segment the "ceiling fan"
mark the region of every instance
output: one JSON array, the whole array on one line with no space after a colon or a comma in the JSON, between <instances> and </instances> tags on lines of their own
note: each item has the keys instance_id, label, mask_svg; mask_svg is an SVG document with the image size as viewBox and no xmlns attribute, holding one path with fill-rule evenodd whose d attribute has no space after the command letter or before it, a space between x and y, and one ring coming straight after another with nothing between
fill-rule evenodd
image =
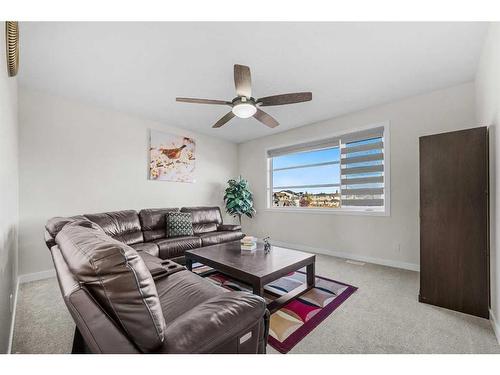
<instances>
[{"instance_id":1,"label":"ceiling fan","mask_svg":"<svg viewBox=\"0 0 500 375\"><path fill-rule=\"evenodd\" d=\"M253 117L267 126L273 128L279 125L278 121L258 107L281 105L298 103L312 100L312 92L306 92L294 93L275 95L256 99L252 97L250 67L236 64L234 66L234 79L237 96L230 101L190 98L177 97L176 101L181 102L203 104L228 105L233 109L216 122L212 127L219 128L228 122L234 117L245 118Z\"/></svg>"}]
</instances>

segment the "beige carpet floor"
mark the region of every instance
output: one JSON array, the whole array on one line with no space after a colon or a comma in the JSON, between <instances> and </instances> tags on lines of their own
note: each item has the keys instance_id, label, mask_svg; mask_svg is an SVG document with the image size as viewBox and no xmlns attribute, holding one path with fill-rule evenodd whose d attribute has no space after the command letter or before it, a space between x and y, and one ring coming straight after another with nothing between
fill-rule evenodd
<instances>
[{"instance_id":1,"label":"beige carpet floor","mask_svg":"<svg viewBox=\"0 0 500 375\"><path fill-rule=\"evenodd\" d=\"M500 353L500 348L489 321L487 320L417 302L419 278L418 272L408 271L369 264L361 265L351 264L342 259L321 255L317 255L316 274L358 286L359 290L352 296L295 347L290 353ZM62 300L56 278L22 284L19 291L12 353L70 353L74 324ZM268 346L268 353L278 353L273 349Z\"/></svg>"}]
</instances>

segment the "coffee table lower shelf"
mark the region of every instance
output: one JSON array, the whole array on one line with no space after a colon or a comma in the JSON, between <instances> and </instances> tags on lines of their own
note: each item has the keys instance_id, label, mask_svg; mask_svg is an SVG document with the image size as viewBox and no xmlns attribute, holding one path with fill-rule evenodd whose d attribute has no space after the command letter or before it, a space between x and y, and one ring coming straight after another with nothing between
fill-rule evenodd
<instances>
[{"instance_id":1,"label":"coffee table lower shelf","mask_svg":"<svg viewBox=\"0 0 500 375\"><path fill-rule=\"evenodd\" d=\"M251 286L254 294L258 295L264 298L264 293L272 294L278 297L267 304L267 308L271 314L275 312L294 299L300 296L315 287L315 261L314 257L311 263L305 264L306 268L306 283L292 290L285 294L281 295L268 291L264 291L264 284L262 279L253 282L249 280L244 280L236 275L228 269L222 270L217 269L217 265L210 262L194 259L187 254L186 255L186 266L191 272L193 262L199 262L213 268L215 272L220 272L232 278ZM266 284L285 276L292 271L288 270L287 272L276 273L274 278L266 280ZM296 271L304 267L304 264L294 270Z\"/></svg>"}]
</instances>

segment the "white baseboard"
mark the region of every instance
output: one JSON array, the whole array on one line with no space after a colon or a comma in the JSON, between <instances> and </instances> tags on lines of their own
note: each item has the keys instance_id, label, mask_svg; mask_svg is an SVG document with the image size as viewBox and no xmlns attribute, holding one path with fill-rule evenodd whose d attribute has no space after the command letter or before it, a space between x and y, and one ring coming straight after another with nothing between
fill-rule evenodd
<instances>
[{"instance_id":1,"label":"white baseboard","mask_svg":"<svg viewBox=\"0 0 500 375\"><path fill-rule=\"evenodd\" d=\"M48 278L55 277L56 274L54 269L49 269L51 270L47 270L34 273L28 274L19 275L19 284L46 279Z\"/></svg>"},{"instance_id":2,"label":"white baseboard","mask_svg":"<svg viewBox=\"0 0 500 375\"><path fill-rule=\"evenodd\" d=\"M499 323L491 309L489 309L490 319L492 326L498 342L500 345L500 327Z\"/></svg>"},{"instance_id":3,"label":"white baseboard","mask_svg":"<svg viewBox=\"0 0 500 375\"><path fill-rule=\"evenodd\" d=\"M15 324L16 313L17 307L17 302L20 282L19 281L19 276L16 281L16 284L13 299L14 297L13 303L11 319L11 323L10 327L7 354L11 354L13 341L13 337Z\"/></svg>"},{"instance_id":4,"label":"white baseboard","mask_svg":"<svg viewBox=\"0 0 500 375\"><path fill-rule=\"evenodd\" d=\"M50 278L55 276L55 269L38 272L29 274L19 275L17 279L13 299L13 308L10 327L7 354L11 354L12 350L13 338L15 323L17 307L18 296L19 292L19 285L25 283Z\"/></svg>"},{"instance_id":5,"label":"white baseboard","mask_svg":"<svg viewBox=\"0 0 500 375\"><path fill-rule=\"evenodd\" d=\"M329 249L314 247L305 245L293 244L280 241L271 240L271 243L276 246L294 249L312 253L327 255L347 259L386 266L403 269L414 271L420 271L420 265L411 263L392 260L363 256L349 253L339 252Z\"/></svg>"}]
</instances>

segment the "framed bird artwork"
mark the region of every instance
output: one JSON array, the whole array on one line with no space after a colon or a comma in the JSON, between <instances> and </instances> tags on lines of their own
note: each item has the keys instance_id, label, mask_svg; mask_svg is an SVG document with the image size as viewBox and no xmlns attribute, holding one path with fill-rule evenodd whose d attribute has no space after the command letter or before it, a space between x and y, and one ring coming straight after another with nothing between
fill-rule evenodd
<instances>
[{"instance_id":1,"label":"framed bird artwork","mask_svg":"<svg viewBox=\"0 0 500 375\"><path fill-rule=\"evenodd\" d=\"M195 183L194 177L196 144L193 138L171 134L151 129L149 141L149 179L163 181L184 182Z\"/></svg>"}]
</instances>

